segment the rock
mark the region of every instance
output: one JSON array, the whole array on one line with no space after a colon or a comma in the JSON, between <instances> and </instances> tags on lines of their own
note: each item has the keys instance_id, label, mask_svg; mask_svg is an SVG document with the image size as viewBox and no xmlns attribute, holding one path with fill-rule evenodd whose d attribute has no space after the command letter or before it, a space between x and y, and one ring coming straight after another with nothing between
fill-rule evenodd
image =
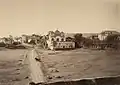
<instances>
[{"instance_id":1,"label":"rock","mask_svg":"<svg viewBox=\"0 0 120 85\"><path fill-rule=\"evenodd\" d=\"M28 79L30 77L26 76L25 79Z\"/></svg>"},{"instance_id":2,"label":"rock","mask_svg":"<svg viewBox=\"0 0 120 85\"><path fill-rule=\"evenodd\" d=\"M29 85L37 85L33 82L30 82Z\"/></svg>"},{"instance_id":3,"label":"rock","mask_svg":"<svg viewBox=\"0 0 120 85\"><path fill-rule=\"evenodd\" d=\"M41 62L41 59L36 57L35 60Z\"/></svg>"},{"instance_id":4,"label":"rock","mask_svg":"<svg viewBox=\"0 0 120 85\"><path fill-rule=\"evenodd\" d=\"M71 65L72 64L63 64L65 68L66 67L67 67Z\"/></svg>"},{"instance_id":5,"label":"rock","mask_svg":"<svg viewBox=\"0 0 120 85\"><path fill-rule=\"evenodd\" d=\"M20 70L18 67L16 70Z\"/></svg>"},{"instance_id":6,"label":"rock","mask_svg":"<svg viewBox=\"0 0 120 85\"><path fill-rule=\"evenodd\" d=\"M55 78L62 78L64 76L57 75L59 76L55 76Z\"/></svg>"},{"instance_id":7,"label":"rock","mask_svg":"<svg viewBox=\"0 0 120 85\"><path fill-rule=\"evenodd\" d=\"M56 68L55 72L59 72L58 68L57 70Z\"/></svg>"},{"instance_id":8,"label":"rock","mask_svg":"<svg viewBox=\"0 0 120 85\"><path fill-rule=\"evenodd\" d=\"M64 65L64 67L67 67L67 65Z\"/></svg>"},{"instance_id":9,"label":"rock","mask_svg":"<svg viewBox=\"0 0 120 85\"><path fill-rule=\"evenodd\" d=\"M23 60L19 60L17 61L21 61Z\"/></svg>"},{"instance_id":10,"label":"rock","mask_svg":"<svg viewBox=\"0 0 120 85\"><path fill-rule=\"evenodd\" d=\"M55 72L59 72L59 70L55 68L49 68L49 72L54 73Z\"/></svg>"},{"instance_id":11,"label":"rock","mask_svg":"<svg viewBox=\"0 0 120 85\"><path fill-rule=\"evenodd\" d=\"M52 79L52 77L51 76L47 76L48 79Z\"/></svg>"}]
</instances>

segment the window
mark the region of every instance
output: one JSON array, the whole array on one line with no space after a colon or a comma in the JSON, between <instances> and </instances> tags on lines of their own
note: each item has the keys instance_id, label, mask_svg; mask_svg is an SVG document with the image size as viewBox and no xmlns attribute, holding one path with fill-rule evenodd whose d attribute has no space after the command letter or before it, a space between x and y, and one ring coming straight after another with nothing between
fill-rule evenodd
<instances>
[{"instance_id":1,"label":"window","mask_svg":"<svg viewBox=\"0 0 120 85\"><path fill-rule=\"evenodd\" d=\"M58 37L56 41L60 42L59 41L59 39Z\"/></svg>"},{"instance_id":2,"label":"window","mask_svg":"<svg viewBox=\"0 0 120 85\"><path fill-rule=\"evenodd\" d=\"M51 40L52 41L54 41L53 37Z\"/></svg>"},{"instance_id":3,"label":"window","mask_svg":"<svg viewBox=\"0 0 120 85\"><path fill-rule=\"evenodd\" d=\"M61 43L58 44L61 45Z\"/></svg>"},{"instance_id":4,"label":"window","mask_svg":"<svg viewBox=\"0 0 120 85\"><path fill-rule=\"evenodd\" d=\"M62 37L61 41L63 42L64 40Z\"/></svg>"},{"instance_id":5,"label":"window","mask_svg":"<svg viewBox=\"0 0 120 85\"><path fill-rule=\"evenodd\" d=\"M74 46L71 45L68 47L72 48Z\"/></svg>"}]
</instances>

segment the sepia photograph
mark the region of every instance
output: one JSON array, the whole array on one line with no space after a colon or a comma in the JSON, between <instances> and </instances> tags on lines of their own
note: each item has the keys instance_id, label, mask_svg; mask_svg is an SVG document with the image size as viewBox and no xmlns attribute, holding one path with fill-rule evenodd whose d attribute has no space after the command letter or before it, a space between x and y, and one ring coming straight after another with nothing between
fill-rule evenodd
<instances>
[{"instance_id":1,"label":"sepia photograph","mask_svg":"<svg viewBox=\"0 0 120 85\"><path fill-rule=\"evenodd\" d=\"M1 28L0 35L0 85L120 85L120 0L0 0L0 30Z\"/></svg>"}]
</instances>

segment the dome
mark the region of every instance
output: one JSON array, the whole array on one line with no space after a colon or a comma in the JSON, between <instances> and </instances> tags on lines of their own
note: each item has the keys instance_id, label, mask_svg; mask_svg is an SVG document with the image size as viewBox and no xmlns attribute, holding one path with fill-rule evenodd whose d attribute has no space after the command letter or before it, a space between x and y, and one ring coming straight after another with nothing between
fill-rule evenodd
<instances>
[{"instance_id":1,"label":"dome","mask_svg":"<svg viewBox=\"0 0 120 85\"><path fill-rule=\"evenodd\" d=\"M59 30L56 30L55 33L56 36L59 36L61 34Z\"/></svg>"}]
</instances>

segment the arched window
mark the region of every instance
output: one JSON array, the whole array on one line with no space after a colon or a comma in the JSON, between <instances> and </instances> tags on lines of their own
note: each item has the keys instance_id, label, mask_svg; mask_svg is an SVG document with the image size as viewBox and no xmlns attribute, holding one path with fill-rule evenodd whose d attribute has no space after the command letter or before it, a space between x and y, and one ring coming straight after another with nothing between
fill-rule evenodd
<instances>
[{"instance_id":1,"label":"arched window","mask_svg":"<svg viewBox=\"0 0 120 85\"><path fill-rule=\"evenodd\" d=\"M54 38L50 39L53 41L54 41Z\"/></svg>"},{"instance_id":2,"label":"arched window","mask_svg":"<svg viewBox=\"0 0 120 85\"><path fill-rule=\"evenodd\" d=\"M58 38L55 40L59 42L59 38Z\"/></svg>"},{"instance_id":3,"label":"arched window","mask_svg":"<svg viewBox=\"0 0 120 85\"><path fill-rule=\"evenodd\" d=\"M62 37L61 41L63 42L64 40Z\"/></svg>"}]
</instances>

